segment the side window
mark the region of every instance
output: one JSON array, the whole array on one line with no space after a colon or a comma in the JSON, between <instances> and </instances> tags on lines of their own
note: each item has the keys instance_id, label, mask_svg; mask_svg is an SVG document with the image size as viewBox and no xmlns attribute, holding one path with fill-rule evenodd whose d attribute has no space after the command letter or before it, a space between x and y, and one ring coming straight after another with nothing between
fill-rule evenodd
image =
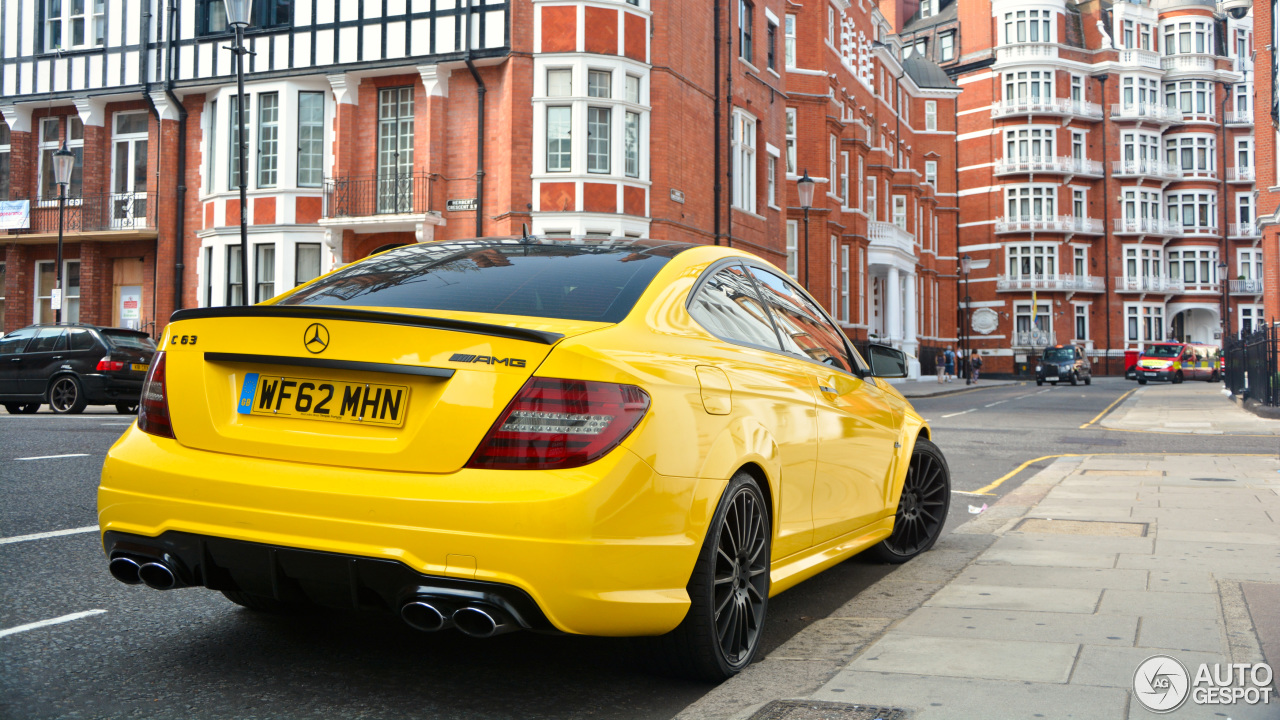
<instances>
[{"instance_id":1,"label":"side window","mask_svg":"<svg viewBox=\"0 0 1280 720\"><path fill-rule=\"evenodd\" d=\"M751 273L757 281L779 327L784 350L849 372L853 372L843 335L822 314L820 310L796 287L772 272L756 267L750 267Z\"/></svg>"},{"instance_id":2,"label":"side window","mask_svg":"<svg viewBox=\"0 0 1280 720\"><path fill-rule=\"evenodd\" d=\"M40 330L34 343L28 348L27 352L49 352L66 348L66 334L64 328L45 328Z\"/></svg>"},{"instance_id":3,"label":"side window","mask_svg":"<svg viewBox=\"0 0 1280 720\"><path fill-rule=\"evenodd\" d=\"M721 269L701 287L689 306L690 315L713 335L730 341L777 350L778 346L777 336L765 310L761 305L752 282L739 265Z\"/></svg>"},{"instance_id":4,"label":"side window","mask_svg":"<svg viewBox=\"0 0 1280 720\"><path fill-rule=\"evenodd\" d=\"M23 329L12 332L0 338L0 354L13 354L22 352L27 343L35 334L34 330Z\"/></svg>"},{"instance_id":5,"label":"side window","mask_svg":"<svg viewBox=\"0 0 1280 720\"><path fill-rule=\"evenodd\" d=\"M69 341L69 349L73 351L86 351L94 349L97 344L93 335L89 330L81 328L75 328L68 331L70 336Z\"/></svg>"}]
</instances>

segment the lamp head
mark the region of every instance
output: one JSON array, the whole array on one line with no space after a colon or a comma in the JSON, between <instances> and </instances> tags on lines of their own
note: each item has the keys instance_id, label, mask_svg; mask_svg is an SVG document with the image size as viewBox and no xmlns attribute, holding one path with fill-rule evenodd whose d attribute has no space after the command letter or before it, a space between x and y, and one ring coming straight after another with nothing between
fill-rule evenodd
<instances>
[{"instance_id":1,"label":"lamp head","mask_svg":"<svg viewBox=\"0 0 1280 720\"><path fill-rule=\"evenodd\" d=\"M233 26L245 27L249 25L249 15L251 8L252 0L223 0L225 4L228 25Z\"/></svg>"},{"instance_id":2,"label":"lamp head","mask_svg":"<svg viewBox=\"0 0 1280 720\"><path fill-rule=\"evenodd\" d=\"M966 254L960 258L961 270L964 274L970 273L972 266L972 259L970 255Z\"/></svg>"},{"instance_id":3,"label":"lamp head","mask_svg":"<svg viewBox=\"0 0 1280 720\"><path fill-rule=\"evenodd\" d=\"M813 195L816 182L807 173L807 167L802 176L797 182L797 188L801 207L807 209L812 207Z\"/></svg>"},{"instance_id":4,"label":"lamp head","mask_svg":"<svg viewBox=\"0 0 1280 720\"><path fill-rule=\"evenodd\" d=\"M69 185L75 161L75 155L68 148L64 141L62 148L53 153L54 169L55 182L60 185Z\"/></svg>"}]
</instances>

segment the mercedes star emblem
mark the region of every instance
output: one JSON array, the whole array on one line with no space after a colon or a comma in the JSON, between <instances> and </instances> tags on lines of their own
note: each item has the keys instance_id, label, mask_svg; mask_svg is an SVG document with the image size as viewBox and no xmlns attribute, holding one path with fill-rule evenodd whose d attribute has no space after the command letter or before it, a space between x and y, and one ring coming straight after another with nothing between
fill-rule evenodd
<instances>
[{"instance_id":1,"label":"mercedes star emblem","mask_svg":"<svg viewBox=\"0 0 1280 720\"><path fill-rule=\"evenodd\" d=\"M317 354L322 352L328 347L330 338L329 332L326 327L318 323L313 323L307 327L304 333L304 346L310 353Z\"/></svg>"}]
</instances>

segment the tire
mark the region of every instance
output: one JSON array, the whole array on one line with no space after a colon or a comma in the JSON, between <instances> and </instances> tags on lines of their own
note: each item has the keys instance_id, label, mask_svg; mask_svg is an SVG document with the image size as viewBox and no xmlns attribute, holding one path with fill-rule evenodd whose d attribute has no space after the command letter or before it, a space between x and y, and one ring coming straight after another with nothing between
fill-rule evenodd
<instances>
[{"instance_id":1,"label":"tire","mask_svg":"<svg viewBox=\"0 0 1280 720\"><path fill-rule=\"evenodd\" d=\"M80 414L88 404L81 384L74 376L64 375L55 378L51 383L47 395L48 403L55 414Z\"/></svg>"},{"instance_id":2,"label":"tire","mask_svg":"<svg viewBox=\"0 0 1280 720\"><path fill-rule=\"evenodd\" d=\"M1084 382L1086 386L1091 385L1092 378L1090 374L1089 377L1088 375L1084 380Z\"/></svg>"},{"instance_id":3,"label":"tire","mask_svg":"<svg viewBox=\"0 0 1280 720\"><path fill-rule=\"evenodd\" d=\"M945 458L936 445L923 437L917 438L902 490L891 536L870 549L874 557L886 563L897 564L904 563L931 548L940 536L948 514L951 489L949 470Z\"/></svg>"},{"instance_id":4,"label":"tire","mask_svg":"<svg viewBox=\"0 0 1280 720\"><path fill-rule=\"evenodd\" d=\"M654 640L659 660L669 669L684 677L714 682L720 682L738 673L752 662L757 652L768 605L771 528L767 506L755 479L740 471L729 483L720 500L687 587L691 603L685 618L675 630Z\"/></svg>"},{"instance_id":5,"label":"tire","mask_svg":"<svg viewBox=\"0 0 1280 720\"><path fill-rule=\"evenodd\" d=\"M1180 370L1174 376L1172 380L1173 384L1179 384L1183 382L1183 376Z\"/></svg>"},{"instance_id":6,"label":"tire","mask_svg":"<svg viewBox=\"0 0 1280 720\"><path fill-rule=\"evenodd\" d=\"M1211 383L1213 382L1217 382L1220 380L1218 372L1215 369L1210 375L1207 381Z\"/></svg>"},{"instance_id":7,"label":"tire","mask_svg":"<svg viewBox=\"0 0 1280 720\"><path fill-rule=\"evenodd\" d=\"M313 610L314 606L307 603L281 601L273 598L240 591L222 590L221 592L227 599L236 604L254 611L282 615L289 615L304 614Z\"/></svg>"},{"instance_id":8,"label":"tire","mask_svg":"<svg viewBox=\"0 0 1280 720\"><path fill-rule=\"evenodd\" d=\"M1071 386L1078 386L1079 382L1079 379L1077 374L1073 372L1070 381Z\"/></svg>"},{"instance_id":9,"label":"tire","mask_svg":"<svg viewBox=\"0 0 1280 720\"><path fill-rule=\"evenodd\" d=\"M1137 381L1139 385L1146 385L1148 381L1144 378L1140 377L1137 380Z\"/></svg>"},{"instance_id":10,"label":"tire","mask_svg":"<svg viewBox=\"0 0 1280 720\"><path fill-rule=\"evenodd\" d=\"M137 414L138 408L138 403L116 403L115 406L117 413L123 415L133 415Z\"/></svg>"},{"instance_id":11,"label":"tire","mask_svg":"<svg viewBox=\"0 0 1280 720\"><path fill-rule=\"evenodd\" d=\"M1037 379L1036 384L1038 386L1042 386L1044 383L1045 382L1041 379Z\"/></svg>"}]
</instances>

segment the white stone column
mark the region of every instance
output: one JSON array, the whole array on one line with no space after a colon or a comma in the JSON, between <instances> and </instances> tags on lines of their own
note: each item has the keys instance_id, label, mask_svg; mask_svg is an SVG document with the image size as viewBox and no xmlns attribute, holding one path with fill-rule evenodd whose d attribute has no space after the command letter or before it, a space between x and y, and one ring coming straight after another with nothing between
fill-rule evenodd
<instances>
[{"instance_id":1,"label":"white stone column","mask_svg":"<svg viewBox=\"0 0 1280 720\"><path fill-rule=\"evenodd\" d=\"M902 337L901 316L900 301L901 303L900 276L898 268L892 265L887 268L885 294L885 331L890 341L900 341Z\"/></svg>"},{"instance_id":2,"label":"white stone column","mask_svg":"<svg viewBox=\"0 0 1280 720\"><path fill-rule=\"evenodd\" d=\"M906 311L905 316L905 330L904 341L909 344L914 344L917 340L918 331L917 326L917 274L908 272L905 276Z\"/></svg>"}]
</instances>

